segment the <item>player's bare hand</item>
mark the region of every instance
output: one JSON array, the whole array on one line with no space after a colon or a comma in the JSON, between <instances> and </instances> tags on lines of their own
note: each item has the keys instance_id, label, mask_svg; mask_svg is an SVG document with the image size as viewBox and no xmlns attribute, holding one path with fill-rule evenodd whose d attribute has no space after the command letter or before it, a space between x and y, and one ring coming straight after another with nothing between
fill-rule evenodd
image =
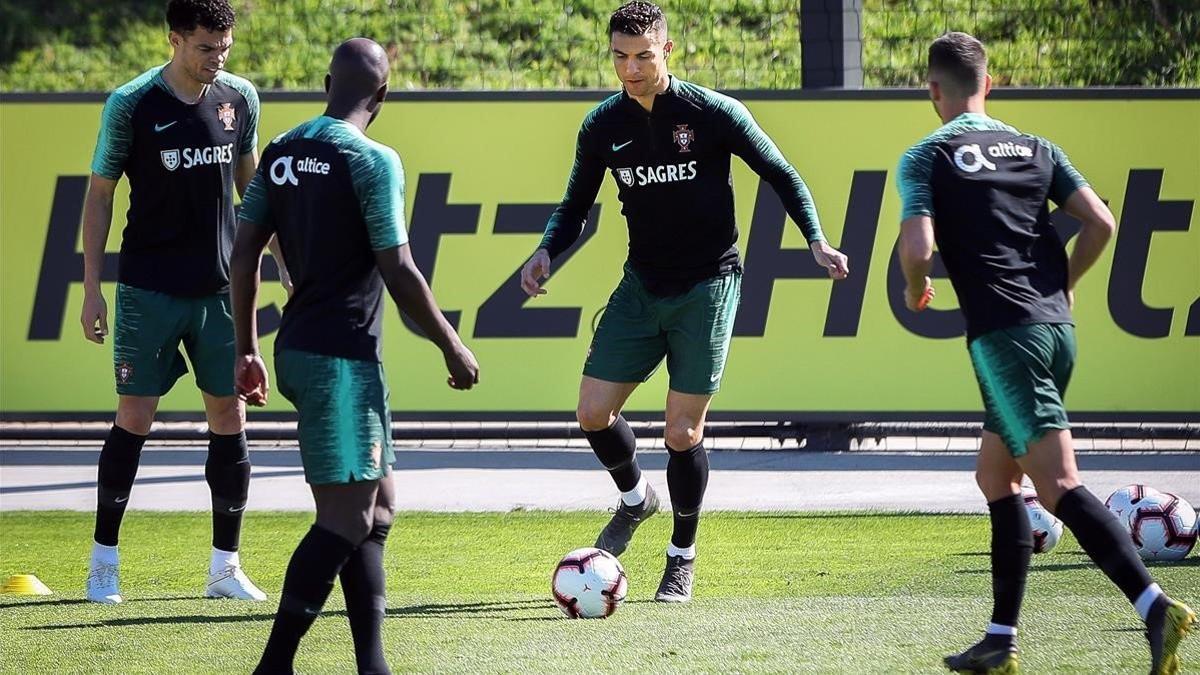
<instances>
[{"instance_id":1,"label":"player's bare hand","mask_svg":"<svg viewBox=\"0 0 1200 675\"><path fill-rule=\"evenodd\" d=\"M832 279L839 280L847 278L849 274L848 257L832 247L826 241L819 241L812 244L811 249L816 263L826 270Z\"/></svg>"},{"instance_id":2,"label":"player's bare hand","mask_svg":"<svg viewBox=\"0 0 1200 675\"><path fill-rule=\"evenodd\" d=\"M531 297L536 297L547 293L541 284L550 274L550 256L545 249L539 248L524 266L521 271L521 287Z\"/></svg>"},{"instance_id":3,"label":"player's bare hand","mask_svg":"<svg viewBox=\"0 0 1200 675\"><path fill-rule=\"evenodd\" d=\"M479 365L473 353L464 345L460 343L444 353L446 365L449 375L447 382L450 387L461 390L469 390L479 382Z\"/></svg>"},{"instance_id":4,"label":"player's bare hand","mask_svg":"<svg viewBox=\"0 0 1200 675\"><path fill-rule=\"evenodd\" d=\"M97 292L85 292L81 320L85 339L102 345L109 331L107 323L107 305L102 293Z\"/></svg>"},{"instance_id":5,"label":"player's bare hand","mask_svg":"<svg viewBox=\"0 0 1200 675\"><path fill-rule=\"evenodd\" d=\"M256 354L247 354L238 357L235 362L234 379L237 396L251 406L261 407L267 403L269 392L269 382L267 369L260 355Z\"/></svg>"},{"instance_id":6,"label":"player's bare hand","mask_svg":"<svg viewBox=\"0 0 1200 675\"><path fill-rule=\"evenodd\" d=\"M907 308L912 311L917 312L923 311L937 294L933 286L930 278L927 276L923 278L923 285L915 287L911 285L907 286L905 292L905 303Z\"/></svg>"}]
</instances>

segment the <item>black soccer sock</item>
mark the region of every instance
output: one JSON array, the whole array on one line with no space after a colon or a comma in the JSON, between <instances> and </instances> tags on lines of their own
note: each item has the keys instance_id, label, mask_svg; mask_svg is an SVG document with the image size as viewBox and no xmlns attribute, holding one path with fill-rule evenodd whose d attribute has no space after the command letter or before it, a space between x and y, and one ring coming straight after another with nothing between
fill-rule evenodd
<instances>
[{"instance_id":1,"label":"black soccer sock","mask_svg":"<svg viewBox=\"0 0 1200 675\"><path fill-rule=\"evenodd\" d=\"M1059 500L1054 513L1073 534L1085 552L1120 589L1133 604L1140 594L1154 582L1140 559L1129 535L1123 530L1115 516L1084 486L1079 486L1065 493Z\"/></svg>"},{"instance_id":2,"label":"black soccer sock","mask_svg":"<svg viewBox=\"0 0 1200 675\"><path fill-rule=\"evenodd\" d=\"M666 472L668 486L671 499L674 518L671 542L676 548L687 548L695 544L700 511L707 485L709 472L709 460L702 442L685 451L677 451L669 448L669 457Z\"/></svg>"},{"instance_id":3,"label":"black soccer sock","mask_svg":"<svg viewBox=\"0 0 1200 675\"><path fill-rule=\"evenodd\" d=\"M1016 628L1021 605L1025 591L1028 570L1034 544L1031 525L1022 495L1016 494L988 503L991 525L991 555L993 602L992 623Z\"/></svg>"},{"instance_id":4,"label":"black soccer sock","mask_svg":"<svg viewBox=\"0 0 1200 675\"><path fill-rule=\"evenodd\" d=\"M242 524L247 501L251 470L246 439L244 431L234 435L220 435L210 431L208 456L205 466L205 476L211 492L213 515L213 547L220 550L234 552L238 551Z\"/></svg>"},{"instance_id":5,"label":"black soccer sock","mask_svg":"<svg viewBox=\"0 0 1200 675\"><path fill-rule=\"evenodd\" d=\"M355 544L328 530L313 525L294 551L287 568L279 605L268 641L261 659L254 673L293 673L293 661L301 639L318 616L331 592L338 573L355 548Z\"/></svg>"},{"instance_id":6,"label":"black soccer sock","mask_svg":"<svg viewBox=\"0 0 1200 675\"><path fill-rule=\"evenodd\" d=\"M109 432L99 456L98 469L98 500L94 534L94 538L97 543L108 546L117 546L121 523L138 469L141 451L147 436L136 435L114 425Z\"/></svg>"},{"instance_id":7,"label":"black soccer sock","mask_svg":"<svg viewBox=\"0 0 1200 675\"><path fill-rule=\"evenodd\" d=\"M632 430L622 416L618 415L613 425L601 431L583 431L595 454L602 464L609 472L620 491L627 492L635 488L641 478L641 471L636 458L636 438Z\"/></svg>"},{"instance_id":8,"label":"black soccer sock","mask_svg":"<svg viewBox=\"0 0 1200 675\"><path fill-rule=\"evenodd\" d=\"M384 653L382 638L382 624L386 609L385 578L383 559L385 542L391 527L391 522L381 523L377 521L369 536L350 556L339 574L355 649L358 672L364 674L390 674Z\"/></svg>"}]
</instances>

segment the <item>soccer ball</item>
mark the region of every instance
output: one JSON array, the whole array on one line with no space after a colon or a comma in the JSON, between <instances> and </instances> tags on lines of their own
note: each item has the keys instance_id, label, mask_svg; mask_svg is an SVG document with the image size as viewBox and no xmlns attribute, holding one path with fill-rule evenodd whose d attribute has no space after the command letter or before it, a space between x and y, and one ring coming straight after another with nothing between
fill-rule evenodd
<instances>
[{"instance_id":1,"label":"soccer ball","mask_svg":"<svg viewBox=\"0 0 1200 675\"><path fill-rule=\"evenodd\" d=\"M1173 494L1157 492L1140 500L1128 518L1131 535L1140 556L1145 560L1171 561L1180 560L1187 556L1197 542L1197 514L1189 503Z\"/></svg>"},{"instance_id":2,"label":"soccer ball","mask_svg":"<svg viewBox=\"0 0 1200 675\"><path fill-rule=\"evenodd\" d=\"M559 562L552 576L552 592L555 602L568 618L602 618L612 615L626 597L628 583L624 570L617 558L606 551L594 548L582 548L570 552Z\"/></svg>"},{"instance_id":3,"label":"soccer ball","mask_svg":"<svg viewBox=\"0 0 1200 675\"><path fill-rule=\"evenodd\" d=\"M1120 488L1112 493L1105 502L1106 507L1115 515L1127 532L1132 533L1130 517L1138 504L1147 497L1162 494L1147 485L1133 484Z\"/></svg>"},{"instance_id":4,"label":"soccer ball","mask_svg":"<svg viewBox=\"0 0 1200 675\"><path fill-rule=\"evenodd\" d=\"M1033 553L1045 553L1053 549L1061 539L1063 532L1063 524L1041 504L1033 490L1023 489L1022 494L1032 528L1034 540Z\"/></svg>"}]
</instances>

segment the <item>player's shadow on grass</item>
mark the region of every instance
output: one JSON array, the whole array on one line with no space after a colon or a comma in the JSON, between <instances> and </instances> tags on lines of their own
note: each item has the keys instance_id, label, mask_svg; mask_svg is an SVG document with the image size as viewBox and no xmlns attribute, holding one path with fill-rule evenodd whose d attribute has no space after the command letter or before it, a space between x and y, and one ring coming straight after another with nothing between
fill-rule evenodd
<instances>
[{"instance_id":1,"label":"player's shadow on grass","mask_svg":"<svg viewBox=\"0 0 1200 675\"><path fill-rule=\"evenodd\" d=\"M554 608L547 600L534 599L491 602L461 603L430 603L385 609L385 617L461 617L515 619L507 614L514 612L522 612L539 608ZM539 617L525 617L524 620L535 619Z\"/></svg>"},{"instance_id":2,"label":"player's shadow on grass","mask_svg":"<svg viewBox=\"0 0 1200 675\"><path fill-rule=\"evenodd\" d=\"M468 603L424 604L389 608L385 612L386 617L444 617L485 618L519 620L510 613L542 608L553 609L552 605L546 600L525 599L494 602ZM116 618L104 619L91 623L30 626L23 629L37 631L86 629L151 625L239 623L246 622L271 622L275 616L273 612L243 615L190 615ZM321 612L320 617L345 617L345 610L330 610ZM543 619L541 617L521 617L521 620ZM161 600L180 600L189 598L172 597ZM58 601L64 604L87 601Z\"/></svg>"},{"instance_id":3,"label":"player's shadow on grass","mask_svg":"<svg viewBox=\"0 0 1200 675\"><path fill-rule=\"evenodd\" d=\"M94 604L87 600L79 598L56 598L58 599L35 600L24 601L20 600L9 603L0 604L0 608L35 607L82 605ZM128 599L123 603L127 605L148 602L158 602L181 601L200 599L196 596L163 596L157 597Z\"/></svg>"},{"instance_id":4,"label":"player's shadow on grass","mask_svg":"<svg viewBox=\"0 0 1200 675\"><path fill-rule=\"evenodd\" d=\"M1073 554L1082 558L1080 562L1071 563L1033 564L1030 568L1030 573L1045 572L1053 572L1074 571L1082 569L1095 569L1096 565L1082 553ZM1145 561L1146 567L1152 569L1163 568L1200 567L1200 557L1193 557L1178 561ZM956 570L955 574L991 574L991 569L969 569L967 570Z\"/></svg>"}]
</instances>

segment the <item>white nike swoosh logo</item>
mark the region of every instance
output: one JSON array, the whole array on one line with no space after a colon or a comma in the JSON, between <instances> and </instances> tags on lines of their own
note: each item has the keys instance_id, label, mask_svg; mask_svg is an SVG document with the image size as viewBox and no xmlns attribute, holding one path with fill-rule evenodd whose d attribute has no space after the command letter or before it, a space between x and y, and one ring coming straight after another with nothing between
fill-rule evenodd
<instances>
[{"instance_id":1,"label":"white nike swoosh logo","mask_svg":"<svg viewBox=\"0 0 1200 675\"><path fill-rule=\"evenodd\" d=\"M612 146L612 151L616 152L631 144L633 141L631 140L619 145L614 143Z\"/></svg>"},{"instance_id":2,"label":"white nike swoosh logo","mask_svg":"<svg viewBox=\"0 0 1200 675\"><path fill-rule=\"evenodd\" d=\"M243 506L238 508L230 507L228 509L229 512L233 512L233 513L242 511L247 507Z\"/></svg>"},{"instance_id":3,"label":"white nike swoosh logo","mask_svg":"<svg viewBox=\"0 0 1200 675\"><path fill-rule=\"evenodd\" d=\"M714 382L718 381L721 377L723 373L718 373L710 377L710 382Z\"/></svg>"},{"instance_id":4,"label":"white nike swoosh logo","mask_svg":"<svg viewBox=\"0 0 1200 675\"><path fill-rule=\"evenodd\" d=\"M156 132L161 132L177 123L177 120L168 123L164 125L155 124L154 128Z\"/></svg>"},{"instance_id":5,"label":"white nike swoosh logo","mask_svg":"<svg viewBox=\"0 0 1200 675\"><path fill-rule=\"evenodd\" d=\"M125 497L123 498L114 498L114 502L117 503L123 503L127 501L129 497Z\"/></svg>"}]
</instances>

